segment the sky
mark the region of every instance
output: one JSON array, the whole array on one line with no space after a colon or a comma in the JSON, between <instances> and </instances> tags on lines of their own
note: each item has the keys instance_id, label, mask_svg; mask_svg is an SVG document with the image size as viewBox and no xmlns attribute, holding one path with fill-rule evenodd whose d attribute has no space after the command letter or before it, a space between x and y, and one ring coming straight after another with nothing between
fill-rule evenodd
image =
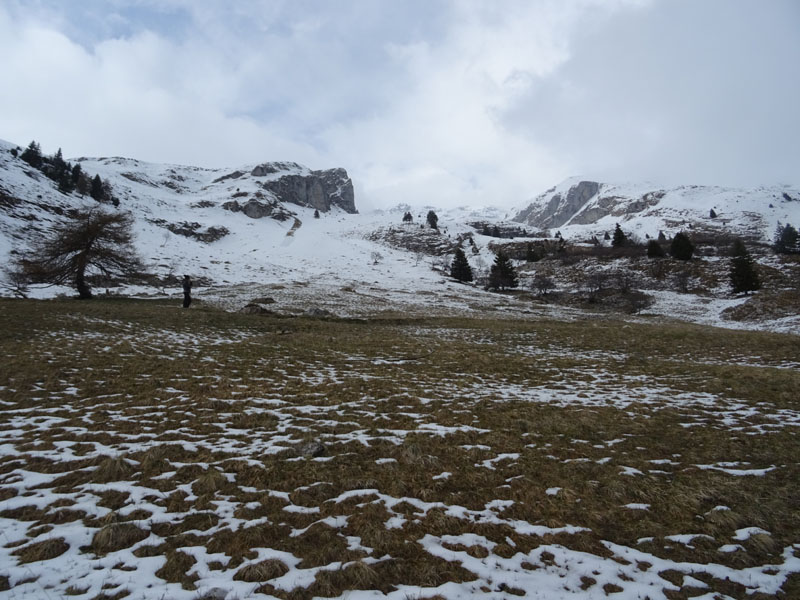
<instances>
[{"instance_id":1,"label":"sky","mask_svg":"<svg viewBox=\"0 0 800 600\"><path fill-rule=\"evenodd\" d=\"M572 175L607 182L648 181L663 185L690 184L745 186L800 183L800 2L791 0L130 0L0 0L0 138L23 146L36 139L46 154L62 147L65 156L125 156L142 160L212 167L233 167L270 161L296 161L315 169L344 166L354 180L358 208L408 204L516 206Z\"/></svg>"}]
</instances>

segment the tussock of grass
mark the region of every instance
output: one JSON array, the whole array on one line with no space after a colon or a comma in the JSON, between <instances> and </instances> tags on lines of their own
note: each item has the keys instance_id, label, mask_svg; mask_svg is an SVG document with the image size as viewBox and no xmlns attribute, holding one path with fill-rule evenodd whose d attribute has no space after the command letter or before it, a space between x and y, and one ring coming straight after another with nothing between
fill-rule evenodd
<instances>
[{"instance_id":1,"label":"tussock of grass","mask_svg":"<svg viewBox=\"0 0 800 600\"><path fill-rule=\"evenodd\" d=\"M101 459L98 465L92 474L92 480L98 483L104 483L125 480L131 477L135 471L135 469L124 456L117 457L109 457Z\"/></svg>"},{"instance_id":2,"label":"tussock of grass","mask_svg":"<svg viewBox=\"0 0 800 600\"><path fill-rule=\"evenodd\" d=\"M34 543L15 550L13 554L19 557L19 562L23 564L40 561L46 561L60 556L68 550L69 546L63 538L53 538L43 541Z\"/></svg>"},{"instance_id":3,"label":"tussock of grass","mask_svg":"<svg viewBox=\"0 0 800 600\"><path fill-rule=\"evenodd\" d=\"M180 583L184 589L191 590L195 589L194 582L198 579L198 575L188 576L187 573L197 561L193 557L183 552L177 551L167 552L166 563L154 574L158 577L170 583Z\"/></svg>"},{"instance_id":4,"label":"tussock of grass","mask_svg":"<svg viewBox=\"0 0 800 600\"><path fill-rule=\"evenodd\" d=\"M131 523L112 523L100 529L93 537L91 547L94 552L99 554L103 554L128 548L150 536L149 532L142 529L136 525Z\"/></svg>"},{"instance_id":5,"label":"tussock of grass","mask_svg":"<svg viewBox=\"0 0 800 600\"><path fill-rule=\"evenodd\" d=\"M256 563L250 564L238 570L233 578L236 580L248 582L265 582L285 575L289 570L285 563L276 559L271 559Z\"/></svg>"}]
</instances>

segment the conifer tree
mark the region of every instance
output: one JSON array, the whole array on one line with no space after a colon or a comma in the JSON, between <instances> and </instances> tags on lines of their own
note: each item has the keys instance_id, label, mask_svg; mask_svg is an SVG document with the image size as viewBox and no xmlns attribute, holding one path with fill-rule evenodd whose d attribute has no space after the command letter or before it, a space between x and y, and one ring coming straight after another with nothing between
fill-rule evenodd
<instances>
[{"instance_id":1,"label":"conifer tree","mask_svg":"<svg viewBox=\"0 0 800 600\"><path fill-rule=\"evenodd\" d=\"M438 217L433 210L429 210L427 214L427 222L430 228L438 229Z\"/></svg>"},{"instance_id":2,"label":"conifer tree","mask_svg":"<svg viewBox=\"0 0 800 600\"><path fill-rule=\"evenodd\" d=\"M800 245L798 245L798 232L793 226L787 223L784 227L779 222L776 229L773 247L775 252L781 254L790 254L800 252Z\"/></svg>"},{"instance_id":3,"label":"conifer tree","mask_svg":"<svg viewBox=\"0 0 800 600\"><path fill-rule=\"evenodd\" d=\"M501 250L496 255L494 263L490 269L489 282L489 288L504 290L507 288L516 288L518 285L518 277L515 269L508 256Z\"/></svg>"},{"instance_id":4,"label":"conifer tree","mask_svg":"<svg viewBox=\"0 0 800 600\"><path fill-rule=\"evenodd\" d=\"M671 256L679 260L687 261L691 259L694 251L694 246L687 234L683 232L678 232L671 242L670 251Z\"/></svg>"},{"instance_id":5,"label":"conifer tree","mask_svg":"<svg viewBox=\"0 0 800 600\"><path fill-rule=\"evenodd\" d=\"M42 168L42 158L40 146L36 141L32 141L21 155L20 158L36 169Z\"/></svg>"},{"instance_id":6,"label":"conifer tree","mask_svg":"<svg viewBox=\"0 0 800 600\"><path fill-rule=\"evenodd\" d=\"M82 168L80 163L76 163L71 170L71 180L74 187L78 186L81 178L83 175Z\"/></svg>"},{"instance_id":7,"label":"conifer tree","mask_svg":"<svg viewBox=\"0 0 800 600\"><path fill-rule=\"evenodd\" d=\"M665 256L665 253L663 248L659 242L651 239L647 245L647 258L661 258Z\"/></svg>"},{"instance_id":8,"label":"conifer tree","mask_svg":"<svg viewBox=\"0 0 800 600\"><path fill-rule=\"evenodd\" d=\"M133 216L125 213L110 213L100 210L87 209L78 211L74 216L55 226L49 236L40 239L34 243L31 256L18 260L18 269L32 281L54 284L73 282L81 299L92 299L92 292L86 278L92 272L108 276L117 275L129 275L140 270L142 265L133 245Z\"/></svg>"},{"instance_id":9,"label":"conifer tree","mask_svg":"<svg viewBox=\"0 0 800 600\"><path fill-rule=\"evenodd\" d=\"M90 196L94 199L99 202L103 200L105 196L104 191L103 182L99 175L95 175L95 176L92 180L91 187Z\"/></svg>"},{"instance_id":10,"label":"conifer tree","mask_svg":"<svg viewBox=\"0 0 800 600\"><path fill-rule=\"evenodd\" d=\"M734 241L732 249L732 259L730 275L733 292L737 293L743 292L746 293L760 289L761 285L754 262L742 240L738 239Z\"/></svg>"},{"instance_id":11,"label":"conifer tree","mask_svg":"<svg viewBox=\"0 0 800 600\"><path fill-rule=\"evenodd\" d=\"M451 277L462 282L469 282L473 281L473 273L463 249L460 246L456 248L450 271Z\"/></svg>"},{"instance_id":12,"label":"conifer tree","mask_svg":"<svg viewBox=\"0 0 800 600\"><path fill-rule=\"evenodd\" d=\"M612 242L612 247L618 248L624 246L627 242L627 238L621 228L617 222L614 232Z\"/></svg>"}]
</instances>

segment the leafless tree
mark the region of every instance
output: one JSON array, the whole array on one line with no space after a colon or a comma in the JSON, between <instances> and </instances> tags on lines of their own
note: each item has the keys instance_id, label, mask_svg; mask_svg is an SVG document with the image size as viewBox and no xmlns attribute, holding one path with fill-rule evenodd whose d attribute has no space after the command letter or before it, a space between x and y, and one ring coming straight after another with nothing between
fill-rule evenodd
<instances>
[{"instance_id":1,"label":"leafless tree","mask_svg":"<svg viewBox=\"0 0 800 600\"><path fill-rule=\"evenodd\" d=\"M12 293L19 298L27 298L28 290L28 279L24 272L16 266L11 267L6 267L3 271L4 279L0 281L0 287L1 287Z\"/></svg>"},{"instance_id":2,"label":"leafless tree","mask_svg":"<svg viewBox=\"0 0 800 600\"><path fill-rule=\"evenodd\" d=\"M97 208L78 210L72 217L54 226L48 235L35 241L29 254L18 260L19 268L31 282L58 284L73 282L81 299L93 298L86 276L97 273L109 277L130 275L142 270L142 264L133 246L132 217L129 213L110 212Z\"/></svg>"},{"instance_id":3,"label":"leafless tree","mask_svg":"<svg viewBox=\"0 0 800 600\"><path fill-rule=\"evenodd\" d=\"M536 289L541 297L546 295L556 287L553 279L545 273L537 273L532 280L532 287Z\"/></svg>"}]
</instances>

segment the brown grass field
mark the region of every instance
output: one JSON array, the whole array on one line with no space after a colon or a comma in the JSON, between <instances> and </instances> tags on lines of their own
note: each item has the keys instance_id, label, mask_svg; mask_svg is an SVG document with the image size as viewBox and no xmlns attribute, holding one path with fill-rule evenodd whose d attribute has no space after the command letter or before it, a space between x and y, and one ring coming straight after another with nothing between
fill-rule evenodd
<instances>
[{"instance_id":1,"label":"brown grass field","mask_svg":"<svg viewBox=\"0 0 800 600\"><path fill-rule=\"evenodd\" d=\"M160 301L100 300L0 301L0 597L29 598L309 598L615 597L620 598L800 598L800 337L661 323L627 323L609 318L572 321L417 318L389 315L360 320L285 318L233 314L202 307L185 311ZM323 444L324 454L312 457L303 447L311 441Z\"/></svg>"}]
</instances>

